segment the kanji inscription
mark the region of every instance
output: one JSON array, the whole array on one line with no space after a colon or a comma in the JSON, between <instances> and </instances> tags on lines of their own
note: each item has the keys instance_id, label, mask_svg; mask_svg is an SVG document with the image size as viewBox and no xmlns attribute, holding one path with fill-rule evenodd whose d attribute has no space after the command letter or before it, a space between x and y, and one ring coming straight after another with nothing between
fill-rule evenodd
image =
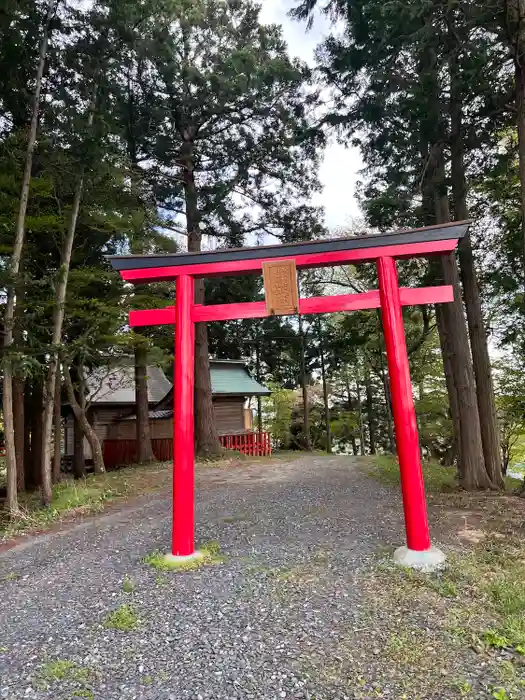
<instances>
[{"instance_id":1,"label":"kanji inscription","mask_svg":"<svg viewBox=\"0 0 525 700\"><path fill-rule=\"evenodd\" d=\"M276 315L289 315L298 313L299 307L297 276L295 260L280 260L274 261L263 262L262 267L266 300L266 306L269 314Z\"/></svg>"}]
</instances>

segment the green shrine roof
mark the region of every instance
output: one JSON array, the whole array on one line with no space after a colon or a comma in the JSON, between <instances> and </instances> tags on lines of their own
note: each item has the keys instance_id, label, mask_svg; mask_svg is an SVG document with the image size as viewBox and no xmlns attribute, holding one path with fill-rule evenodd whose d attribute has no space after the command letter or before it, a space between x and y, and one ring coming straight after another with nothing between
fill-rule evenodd
<instances>
[{"instance_id":1,"label":"green shrine roof","mask_svg":"<svg viewBox=\"0 0 525 700\"><path fill-rule=\"evenodd\" d=\"M261 396L271 394L270 390L260 384L254 379L250 375L245 365L242 361L223 360L212 360L210 363L210 375L213 395L226 395Z\"/></svg>"}]
</instances>

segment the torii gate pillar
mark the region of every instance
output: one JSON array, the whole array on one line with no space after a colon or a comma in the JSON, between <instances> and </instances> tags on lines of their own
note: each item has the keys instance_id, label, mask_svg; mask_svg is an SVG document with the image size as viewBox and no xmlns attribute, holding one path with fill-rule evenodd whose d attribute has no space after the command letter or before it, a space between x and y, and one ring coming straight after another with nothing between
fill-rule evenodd
<instances>
[{"instance_id":1,"label":"torii gate pillar","mask_svg":"<svg viewBox=\"0 0 525 700\"><path fill-rule=\"evenodd\" d=\"M173 483L172 557L187 557L194 554L194 408L194 325L192 317L192 310L194 302L194 279L189 275L181 275L176 281L175 363L174 368L174 420L173 424L174 436L173 448L174 452Z\"/></svg>"},{"instance_id":2,"label":"torii gate pillar","mask_svg":"<svg viewBox=\"0 0 525 700\"><path fill-rule=\"evenodd\" d=\"M441 551L430 546L430 542L424 485L415 409L413 397L411 380L395 259L385 256L377 261L382 320L385 340L393 415L399 463L407 545L396 550L394 559L402 565L425 569L434 569L444 563L445 557Z\"/></svg>"}]
</instances>

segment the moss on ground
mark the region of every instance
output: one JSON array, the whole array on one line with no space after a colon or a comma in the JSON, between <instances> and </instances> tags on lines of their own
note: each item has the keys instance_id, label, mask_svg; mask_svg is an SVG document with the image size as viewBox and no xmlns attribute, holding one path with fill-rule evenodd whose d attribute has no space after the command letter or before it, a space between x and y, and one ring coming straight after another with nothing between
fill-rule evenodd
<instances>
[{"instance_id":1,"label":"moss on ground","mask_svg":"<svg viewBox=\"0 0 525 700\"><path fill-rule=\"evenodd\" d=\"M78 664L68 659L56 659L44 662L38 669L34 682L37 689L46 691L51 687L60 688L60 697L63 697L63 692L66 687L71 688L69 696L93 699L94 697L93 691L89 687L90 683L96 675L94 670Z\"/></svg>"},{"instance_id":2,"label":"moss on ground","mask_svg":"<svg viewBox=\"0 0 525 700\"><path fill-rule=\"evenodd\" d=\"M198 548L198 551L202 556L180 561L168 559L164 552L156 551L144 557L143 562L158 570L165 571L186 572L196 570L204 566L215 565L224 563L226 559L220 552L220 546L217 542L212 541L201 544Z\"/></svg>"},{"instance_id":3,"label":"moss on ground","mask_svg":"<svg viewBox=\"0 0 525 700\"><path fill-rule=\"evenodd\" d=\"M132 605L124 604L108 614L103 623L105 627L122 631L132 631L139 625L139 619L135 609Z\"/></svg>"},{"instance_id":4,"label":"moss on ground","mask_svg":"<svg viewBox=\"0 0 525 700\"><path fill-rule=\"evenodd\" d=\"M123 581L122 588L123 592L130 594L131 593L135 590L135 585L134 581L130 578L126 576Z\"/></svg>"},{"instance_id":5,"label":"moss on ground","mask_svg":"<svg viewBox=\"0 0 525 700\"><path fill-rule=\"evenodd\" d=\"M87 681L90 676L90 670L75 663L69 660L63 659L56 659L42 664L39 674L42 679L46 681L60 681L64 680Z\"/></svg>"}]
</instances>

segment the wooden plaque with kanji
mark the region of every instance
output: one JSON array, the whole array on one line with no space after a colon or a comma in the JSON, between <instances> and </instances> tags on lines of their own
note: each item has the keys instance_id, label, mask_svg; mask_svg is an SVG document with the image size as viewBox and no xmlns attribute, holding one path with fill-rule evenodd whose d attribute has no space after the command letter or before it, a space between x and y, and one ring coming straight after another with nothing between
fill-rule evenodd
<instances>
[{"instance_id":1,"label":"wooden plaque with kanji","mask_svg":"<svg viewBox=\"0 0 525 700\"><path fill-rule=\"evenodd\" d=\"M269 314L274 315L290 315L298 313L299 309L299 302L297 276L295 260L280 260L263 262L262 267L266 301L266 307Z\"/></svg>"}]
</instances>

